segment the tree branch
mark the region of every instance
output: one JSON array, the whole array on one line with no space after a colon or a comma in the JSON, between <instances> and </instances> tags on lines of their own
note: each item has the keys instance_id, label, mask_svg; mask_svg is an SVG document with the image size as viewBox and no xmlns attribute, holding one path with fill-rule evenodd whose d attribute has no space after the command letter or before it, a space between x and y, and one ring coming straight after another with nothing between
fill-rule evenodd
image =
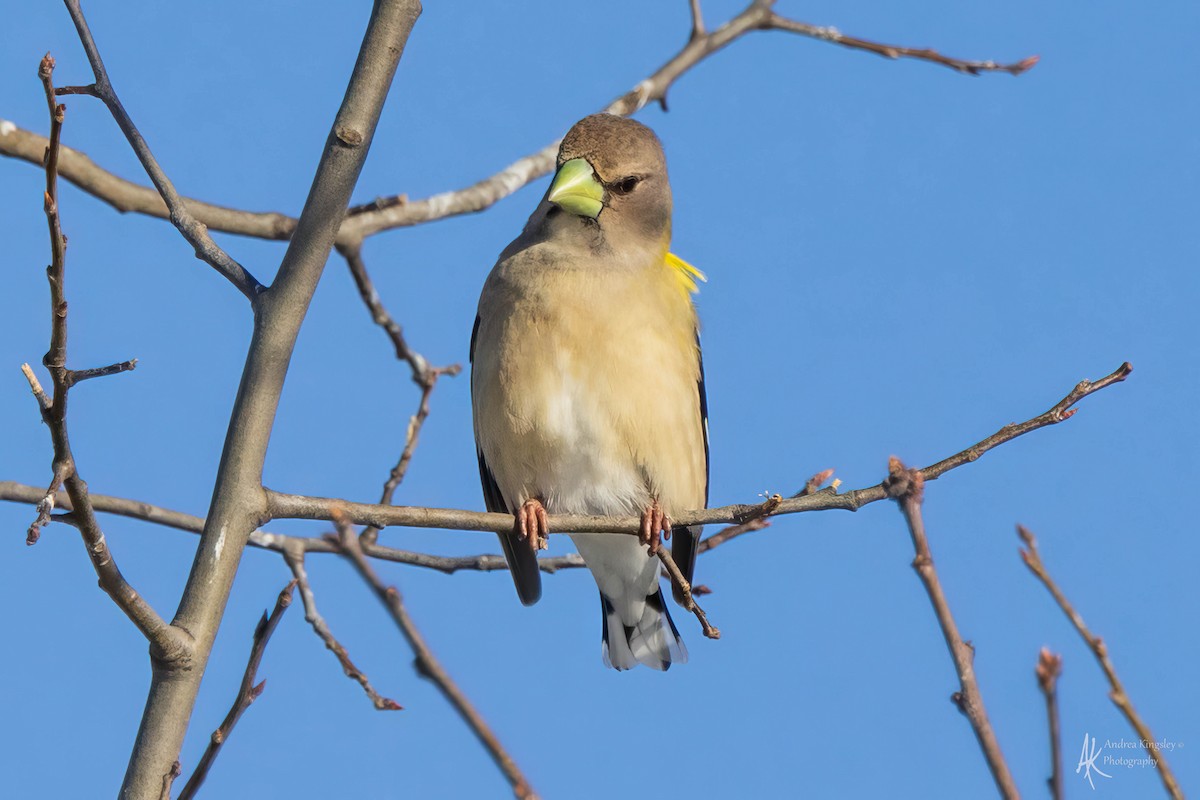
<instances>
[{"instance_id":1,"label":"tree branch","mask_svg":"<svg viewBox=\"0 0 1200 800\"><path fill-rule=\"evenodd\" d=\"M1019 524L1016 531L1026 548L1019 551L1023 562L1046 588L1091 650L1109 682L1111 689L1109 697L1133 727L1142 742L1156 742L1153 734L1137 712L1116 672L1108 653L1107 646L1100 637L1093 634L1050 575L1041 559L1036 540L1032 533ZM1169 794L1176 800L1182 800L1183 793L1161 750L1154 750L1153 759L1163 784Z\"/></svg>"},{"instance_id":2,"label":"tree branch","mask_svg":"<svg viewBox=\"0 0 1200 800\"><path fill-rule=\"evenodd\" d=\"M689 0L689 10L691 18L691 30L688 41L692 41L705 35L706 31L703 20L702 15L700 0Z\"/></svg>"},{"instance_id":3,"label":"tree branch","mask_svg":"<svg viewBox=\"0 0 1200 800\"><path fill-rule=\"evenodd\" d=\"M374 689L366 675L354 664L345 648L333 635L324 619L317 610L315 602L315 595L309 582L304 563L304 550L300 547L289 547L284 550L284 558L294 576L294 582L299 586L305 611L305 618L316 634L324 643L327 649L333 652L342 667L344 674L359 684L377 710L402 710L401 706L392 699L382 696Z\"/></svg>"},{"instance_id":4,"label":"tree branch","mask_svg":"<svg viewBox=\"0 0 1200 800\"><path fill-rule=\"evenodd\" d=\"M683 607L697 618L701 625L704 636L711 639L719 639L721 634L719 629L710 624L705 613L695 601L693 595L693 587L683 574L666 547L658 546L656 553L673 585L679 588L683 596Z\"/></svg>"},{"instance_id":5,"label":"tree branch","mask_svg":"<svg viewBox=\"0 0 1200 800\"><path fill-rule=\"evenodd\" d=\"M69 385L74 385L85 380L114 375L133 370L137 364L137 358L97 368L91 368L80 370L71 370L68 374Z\"/></svg>"},{"instance_id":6,"label":"tree branch","mask_svg":"<svg viewBox=\"0 0 1200 800\"><path fill-rule=\"evenodd\" d=\"M951 696L958 708L968 718L1000 794L1008 800L1019 798L1019 794L987 715L973 667L974 647L962 639L936 572L924 529L921 511L924 481L921 471L907 469L896 457L889 460L889 477L884 483L887 494L898 502L908 526L916 554L912 565L920 578L933 607L960 681L960 691Z\"/></svg>"},{"instance_id":7,"label":"tree branch","mask_svg":"<svg viewBox=\"0 0 1200 800\"><path fill-rule=\"evenodd\" d=\"M133 213L169 220L171 213L158 190L131 182L104 169L82 152L63 145L60 156L59 174L78 188L122 213ZM296 218L275 212L255 212L207 203L193 198L180 198L188 212L208 229L269 240L286 241L295 230ZM8 121L0 120L0 154L39 165L49 140L36 133L23 129Z\"/></svg>"},{"instance_id":8,"label":"tree branch","mask_svg":"<svg viewBox=\"0 0 1200 800\"><path fill-rule=\"evenodd\" d=\"M397 359L406 362L411 370L412 379L421 389L431 389L441 375L457 376L461 371L461 365L455 364L444 367L432 367L423 356L410 348L400 326L386 309L367 271L361 253L361 245L338 245L339 253L345 258L362 300L375 323L383 328L393 345Z\"/></svg>"},{"instance_id":9,"label":"tree branch","mask_svg":"<svg viewBox=\"0 0 1200 800\"><path fill-rule=\"evenodd\" d=\"M190 638L185 631L167 624L143 597L130 586L118 568L90 503L87 485L79 473L69 439L67 421L68 392L79 374L67 368L67 302L65 298L65 262L66 238L62 232L58 208L57 171L60 134L65 115L65 106L56 103L53 82L54 59L48 54L41 61L39 71L51 117L51 138L45 154L46 188L44 194L44 207L50 236L51 263L47 270L51 303L51 331L49 348L42 361L52 378L53 396L48 397L31 368L24 364L22 369L38 402L40 413L50 432L53 450L52 478L48 488L39 500L37 517L28 530L26 544L36 544L41 529L50 519L59 487L64 487L77 513L76 523L101 587L138 628L161 658L173 661L186 660L190 649Z\"/></svg>"},{"instance_id":10,"label":"tree branch","mask_svg":"<svg viewBox=\"0 0 1200 800\"><path fill-rule=\"evenodd\" d=\"M332 499L285 495L267 490L273 516L332 520L334 507L346 510L353 522L384 527L389 525L482 531L511 529L510 516L468 511L361 504ZM734 526L707 537L699 547L703 553L739 535L768 526L769 521L762 516L765 508L773 515L836 509L853 510L886 497L882 484L838 495L835 486L814 490L812 481L822 482L829 478L828 470L815 476L798 495L775 503L773 499L758 505L731 505L678 516L674 524L735 522ZM1082 398L1124 379L1132 369L1125 363L1113 373L1095 382L1083 381L1047 412L1023 423L1005 426L997 433L921 471L928 480L978 459L983 453L1032 430L1063 421L1074 413L1070 408ZM501 555L445 557L395 549L364 541L361 549L368 557L440 570L448 574L462 570L494 571L508 568ZM195 533L203 531L204 519L136 500L104 495L90 495L95 510L117 514ZM302 552L337 553L339 548L322 538L288 536L255 529L249 536L249 545L283 553L288 547L298 547ZM636 533L641 527L637 518L577 517L553 516L554 530L574 530L572 523L596 531ZM37 503L45 498L43 489L9 481L0 481L0 500ZM583 561L575 554L538 560L544 572L583 567ZM69 498L63 493L50 496L49 505L72 509Z\"/></svg>"},{"instance_id":11,"label":"tree branch","mask_svg":"<svg viewBox=\"0 0 1200 800\"><path fill-rule=\"evenodd\" d=\"M987 72L1002 72L1017 76L1034 67L1039 61L1039 56L1033 55L1014 63L1000 63L990 60L966 60L944 56L935 50L927 48L916 48L886 44L844 35L837 28L830 26L817 26L771 13L766 28L794 33L851 48L873 53L891 59L907 58L921 60L950 68L956 71L977 76Z\"/></svg>"},{"instance_id":12,"label":"tree branch","mask_svg":"<svg viewBox=\"0 0 1200 800\"><path fill-rule=\"evenodd\" d=\"M1049 649L1043 647L1040 651L1035 672L1039 687L1045 699L1047 713L1051 755L1051 776L1047 781L1051 794L1052 800L1063 800L1063 787L1060 726L1057 698L1057 680L1062 670L1062 656L1051 653Z\"/></svg>"},{"instance_id":13,"label":"tree branch","mask_svg":"<svg viewBox=\"0 0 1200 800\"><path fill-rule=\"evenodd\" d=\"M199 687L245 545L266 515L266 498L261 485L262 470L279 399L298 334L370 146L391 81L421 6L417 0L376 0L344 99L334 120L298 225L272 285L254 304L255 325L231 418L203 533L175 621L196 637L193 669L183 672L155 662L149 696L121 794L124 800L157 798L163 777L177 758Z\"/></svg>"},{"instance_id":14,"label":"tree branch","mask_svg":"<svg viewBox=\"0 0 1200 800\"><path fill-rule=\"evenodd\" d=\"M361 246L357 244L338 248L347 263L360 295L372 318L387 334L395 349L396 357L410 366L412 380L422 389L417 411L410 419L406 435L406 442L398 461L391 471L383 489L380 504L390 504L395 491L403 480L418 443L421 429L430 412L429 400L438 380L442 375L457 376L461 371L461 365L455 364L445 367L432 367L423 356L410 348L399 325L384 306L367 271L361 255ZM361 535L365 543L374 543L380 530L369 525Z\"/></svg>"},{"instance_id":15,"label":"tree branch","mask_svg":"<svg viewBox=\"0 0 1200 800\"><path fill-rule=\"evenodd\" d=\"M512 515L449 509L377 505L311 496L286 494L267 489L268 512L271 519L309 519L333 521L335 513L342 513L353 523L379 527L398 526L470 531L505 532L511 530ZM743 523L760 517L837 509L854 511L888 497L884 485L880 484L839 494L834 487L777 501L773 498L759 504L740 504L683 512L672 516L672 525L687 526L720 523ZM925 480L933 480L956 468L979 459L986 452L1031 431L1062 422L1074 415L1073 406L1085 397L1124 380L1133 368L1126 362L1112 373L1096 381L1082 381L1048 411L1022 423L1007 425L994 434L956 454L923 469ZM635 535L640 532L641 518L619 516L553 515L548 518L552 530L579 533L609 533Z\"/></svg>"},{"instance_id":16,"label":"tree branch","mask_svg":"<svg viewBox=\"0 0 1200 800\"><path fill-rule=\"evenodd\" d=\"M148 145L126 111L109 79L97 46L82 11L79 0L64 0L86 54L96 82L88 86L59 89L58 94L88 94L101 100L111 113L169 210L169 219L194 249L196 257L206 262L220 273L254 304L263 287L251 274L213 241L205 226L194 217L153 155Z\"/></svg>"},{"instance_id":17,"label":"tree branch","mask_svg":"<svg viewBox=\"0 0 1200 800\"><path fill-rule=\"evenodd\" d=\"M706 58L750 32L774 30L788 32L892 58L911 58L973 74L991 71L1019 75L1037 63L1036 55L1011 64L948 58L933 50L890 45L843 35L835 27L814 25L786 18L771 11L771 2L756 0L728 22L712 32L704 30L698 0L689 0L691 11L690 37L684 48L650 76L603 109L628 116L653 101L665 105L667 92L673 83ZM473 185L414 201L400 194L351 208L337 238L339 248L357 246L367 237L383 231L483 211L552 170L559 141L555 141ZM169 216L156 192L116 177L93 163L84 154L67 149L63 175L84 190L121 211L131 211L165 218ZM289 239L298 221L278 212L251 212L181 198L182 206L208 227L225 232L274 240ZM15 126L0 128L0 154L39 162L45 139Z\"/></svg>"},{"instance_id":18,"label":"tree branch","mask_svg":"<svg viewBox=\"0 0 1200 800\"><path fill-rule=\"evenodd\" d=\"M745 522L727 527L707 537L699 543L697 553L705 553L732 539L736 538L748 533L764 529L770 526L770 521L763 516L749 520ZM810 495L820 490L821 486L833 476L835 470L827 469L813 475L806 483L804 487L792 497L802 497ZM839 480L834 482L831 488L835 490L841 484ZM781 506L782 497L779 502Z\"/></svg>"},{"instance_id":19,"label":"tree branch","mask_svg":"<svg viewBox=\"0 0 1200 800\"><path fill-rule=\"evenodd\" d=\"M287 608L291 605L293 592L298 582L294 579L279 593L274 607L269 616L265 611L255 629L250 657L232 707L220 725L211 735L209 744L179 796L179 800L191 800L204 782L211 767L241 716L265 689L266 680L255 684L257 672L268 643Z\"/></svg>"},{"instance_id":20,"label":"tree branch","mask_svg":"<svg viewBox=\"0 0 1200 800\"><path fill-rule=\"evenodd\" d=\"M364 553L370 558L426 568L449 574L460 571L500 571L508 568L503 556L498 554L485 554L456 557L432 555L363 542ZM95 511L128 517L196 534L202 534L205 520L200 517L150 504L139 500L89 493L89 499ZM323 537L292 536L260 530L251 532L248 545L285 554L290 548L305 553L340 553L340 548ZM41 488L10 481L0 481L0 501L37 504L45 500L45 491ZM561 569L581 568L585 564L576 553L538 559L543 572L553 573ZM69 494L61 491L49 498L48 505L63 509L66 513L55 515L47 513L50 520L72 524L76 523Z\"/></svg>"},{"instance_id":21,"label":"tree branch","mask_svg":"<svg viewBox=\"0 0 1200 800\"><path fill-rule=\"evenodd\" d=\"M478 711L437 660L407 611L399 592L395 587L384 584L365 557L349 521L339 515L334 521L339 533L337 540L343 553L371 588L392 616L415 655L414 666L419 675L431 681L451 704L471 729L509 782L518 800L537 800L537 795L520 769Z\"/></svg>"}]
</instances>

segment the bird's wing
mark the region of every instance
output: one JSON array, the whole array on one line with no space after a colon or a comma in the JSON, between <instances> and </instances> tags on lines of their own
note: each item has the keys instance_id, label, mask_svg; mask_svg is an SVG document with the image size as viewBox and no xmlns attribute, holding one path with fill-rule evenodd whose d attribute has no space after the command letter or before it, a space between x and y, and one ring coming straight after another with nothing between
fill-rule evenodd
<instances>
[{"instance_id":1,"label":"bird's wing","mask_svg":"<svg viewBox=\"0 0 1200 800\"><path fill-rule=\"evenodd\" d=\"M692 582L700 538L701 526L674 529L672 540L672 557L689 583ZM699 422L703 442L705 471L704 495L705 507L708 503L710 472L710 456L707 401L704 370L699 331L696 331L696 351L698 362L698 374L697 387L700 415ZM672 584L673 598L681 605L686 604L683 594L679 587Z\"/></svg>"},{"instance_id":2,"label":"bird's wing","mask_svg":"<svg viewBox=\"0 0 1200 800\"><path fill-rule=\"evenodd\" d=\"M541 598L541 577L536 555L528 542L519 539L514 526L513 530L498 535L521 602L527 606L535 603ZM504 498L481 449L477 446L477 455L481 482L486 508L489 512L514 513ZM472 333L469 354L470 362L474 362L476 341L481 319L477 316Z\"/></svg>"}]
</instances>

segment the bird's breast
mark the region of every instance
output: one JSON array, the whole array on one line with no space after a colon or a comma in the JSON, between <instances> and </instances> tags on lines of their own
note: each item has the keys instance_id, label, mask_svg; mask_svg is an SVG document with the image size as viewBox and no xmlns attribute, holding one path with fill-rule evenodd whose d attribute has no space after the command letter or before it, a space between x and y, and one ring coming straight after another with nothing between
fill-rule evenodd
<instances>
[{"instance_id":1,"label":"bird's breast","mask_svg":"<svg viewBox=\"0 0 1200 800\"><path fill-rule=\"evenodd\" d=\"M492 383L486 406L477 409L480 444L503 494L514 506L533 496L541 499L551 513L628 513L643 505L648 494L629 450L621 445L617 417L620 411L605 399L602 375L590 374L574 351L563 346L552 326L542 325L530 330L524 341L512 341L507 346L522 355L504 364L493 375L479 378Z\"/></svg>"},{"instance_id":2,"label":"bird's breast","mask_svg":"<svg viewBox=\"0 0 1200 800\"><path fill-rule=\"evenodd\" d=\"M581 280L577 275L549 274L536 286L501 292L482 305L472 378L477 443L510 508L530 498L541 498L551 513L636 514L654 497L681 511L703 505L704 463L697 390L698 360L694 336L695 317L689 302L670 284L662 293L638 283L615 280L611 274Z\"/></svg>"}]
</instances>

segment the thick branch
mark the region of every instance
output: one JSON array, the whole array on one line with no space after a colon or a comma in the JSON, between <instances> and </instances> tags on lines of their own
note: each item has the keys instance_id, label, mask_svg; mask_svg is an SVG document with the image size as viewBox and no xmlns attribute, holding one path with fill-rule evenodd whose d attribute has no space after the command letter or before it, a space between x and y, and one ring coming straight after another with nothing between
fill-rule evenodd
<instances>
[{"instance_id":1,"label":"thick branch","mask_svg":"<svg viewBox=\"0 0 1200 800\"><path fill-rule=\"evenodd\" d=\"M924 478L920 470L909 470L894 457L889 461L889 477L884 483L889 496L897 501L908 525L915 551L913 566L921 580L933 607L960 682L960 690L951 697L970 723L1001 796L1009 800L1020 796L987 715L973 667L974 647L962 639L936 572L924 529L921 511Z\"/></svg>"},{"instance_id":2,"label":"thick branch","mask_svg":"<svg viewBox=\"0 0 1200 800\"><path fill-rule=\"evenodd\" d=\"M434 655L410 616L397 589L384 583L367 560L348 521L340 517L334 521L339 531L338 541L343 553L351 562L392 616L414 653L414 665L419 675L431 681L451 704L475 734L511 785L515 796L521 800L534 800L538 797L520 769L475 707L449 675Z\"/></svg>"},{"instance_id":3,"label":"thick branch","mask_svg":"<svg viewBox=\"0 0 1200 800\"><path fill-rule=\"evenodd\" d=\"M59 174L78 188L123 213L130 212L170 220L170 211L157 190L131 182L104 169L80 151L63 146L60 155ZM295 228L297 219L277 212L253 212L209 203L191 198L181 198L187 211L209 229L269 240L288 240ZM34 163L40 163L48 141L45 137L18 127L10 122L0 119L0 154Z\"/></svg>"},{"instance_id":4,"label":"thick branch","mask_svg":"<svg viewBox=\"0 0 1200 800\"><path fill-rule=\"evenodd\" d=\"M266 516L266 500L261 485L262 470L281 391L299 331L370 146L382 106L420 7L418 0L377 0L343 102L334 120L303 211L274 283L256 302L254 331L233 409L205 527L175 621L196 637L195 667L185 673L156 664L148 700L122 792L122 798L157 798L162 779L178 756L198 689L245 544Z\"/></svg>"},{"instance_id":5,"label":"thick branch","mask_svg":"<svg viewBox=\"0 0 1200 800\"><path fill-rule=\"evenodd\" d=\"M253 303L263 287L254 277L213 241L204 224L195 218L154 157L149 147L126 111L109 79L97 46L82 11L79 0L64 0L85 51L96 81L87 87L71 87L65 90L59 90L61 94L87 93L100 99L109 110L170 211L169 219L192 246L197 257L210 265L228 280Z\"/></svg>"},{"instance_id":6,"label":"thick branch","mask_svg":"<svg viewBox=\"0 0 1200 800\"><path fill-rule=\"evenodd\" d=\"M1034 535L1027 529L1018 524L1017 533L1026 547L1020 551L1021 558L1028 568L1043 584L1091 650L1109 682L1111 689L1109 697L1129 722L1142 742L1156 742L1153 734L1137 712L1116 672L1105 643L1100 637L1093 634L1045 568ZM1182 800L1183 793L1161 750L1156 749L1151 754L1163 784L1169 794L1176 800Z\"/></svg>"}]
</instances>

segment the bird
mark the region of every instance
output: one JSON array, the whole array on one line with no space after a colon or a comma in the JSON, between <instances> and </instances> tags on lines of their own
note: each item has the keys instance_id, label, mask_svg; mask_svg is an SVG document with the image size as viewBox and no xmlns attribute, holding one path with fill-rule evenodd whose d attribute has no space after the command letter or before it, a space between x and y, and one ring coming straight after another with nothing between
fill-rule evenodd
<instances>
[{"instance_id":1,"label":"bird","mask_svg":"<svg viewBox=\"0 0 1200 800\"><path fill-rule=\"evenodd\" d=\"M663 600L656 555L661 533L671 539L672 556L689 582L693 575L701 527L671 527L671 514L707 507L709 471L708 414L697 314L691 297L706 276L670 251L672 199L663 147L651 128L619 115L595 114L576 122L560 143L553 180L518 237L501 252L482 289L470 345L473 422L486 509L514 515L513 529L498 535L521 602L530 606L542 596L537 551L546 547L549 514L624 515L641 517L640 536L573 532L570 536L598 585L602 608L602 657L605 665L624 671L640 664L662 671L687 660L687 650ZM676 602L685 603L675 586Z\"/></svg>"}]
</instances>

